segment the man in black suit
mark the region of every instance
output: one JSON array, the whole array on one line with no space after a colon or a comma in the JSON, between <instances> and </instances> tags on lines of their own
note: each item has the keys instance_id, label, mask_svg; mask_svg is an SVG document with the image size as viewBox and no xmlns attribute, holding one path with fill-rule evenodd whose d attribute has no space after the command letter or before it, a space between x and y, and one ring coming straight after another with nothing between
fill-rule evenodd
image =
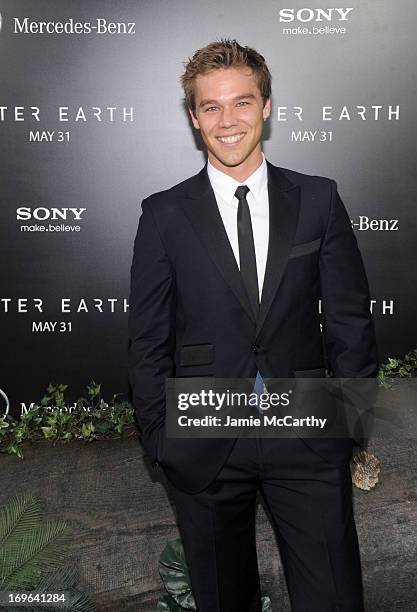
<instances>
[{"instance_id":1,"label":"man in black suit","mask_svg":"<svg viewBox=\"0 0 417 612\"><path fill-rule=\"evenodd\" d=\"M155 468L161 466L171 484L198 612L257 612L261 609L255 533L256 494L261 490L278 540L293 612L361 612L363 604L360 558L353 512L349 462L354 442L353 438L317 439L279 439L245 438L177 439L165 436L166 377L257 378L323 377L326 358L334 378L373 378L378 368L367 278L351 224L334 181L277 167L266 161L261 148L262 125L270 115L271 76L262 55L231 40L222 40L197 51L187 65L182 81L191 118L208 149L208 163L198 174L143 201L131 268L129 375L144 446ZM323 340L318 304L321 299L323 317Z\"/></svg>"}]
</instances>

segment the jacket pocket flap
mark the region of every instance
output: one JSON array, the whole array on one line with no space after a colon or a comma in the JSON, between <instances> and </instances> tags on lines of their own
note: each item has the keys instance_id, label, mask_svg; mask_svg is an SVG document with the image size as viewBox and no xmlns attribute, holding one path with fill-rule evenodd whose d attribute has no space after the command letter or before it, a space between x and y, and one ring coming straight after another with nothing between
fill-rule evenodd
<instances>
[{"instance_id":1,"label":"jacket pocket flap","mask_svg":"<svg viewBox=\"0 0 417 612\"><path fill-rule=\"evenodd\" d=\"M325 378L325 369L323 368L317 368L315 369L294 371L294 377L299 378L303 377L308 378Z\"/></svg>"},{"instance_id":2,"label":"jacket pocket flap","mask_svg":"<svg viewBox=\"0 0 417 612\"><path fill-rule=\"evenodd\" d=\"M214 346L211 344L197 344L195 345L187 345L182 347L180 353L180 366L184 366L205 365L212 363L214 359Z\"/></svg>"}]
</instances>

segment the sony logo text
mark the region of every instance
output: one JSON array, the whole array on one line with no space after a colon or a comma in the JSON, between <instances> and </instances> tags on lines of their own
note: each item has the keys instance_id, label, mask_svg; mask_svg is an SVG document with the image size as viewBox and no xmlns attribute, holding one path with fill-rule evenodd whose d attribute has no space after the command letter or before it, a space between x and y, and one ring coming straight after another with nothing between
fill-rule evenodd
<instances>
[{"instance_id":1,"label":"sony logo text","mask_svg":"<svg viewBox=\"0 0 417 612\"><path fill-rule=\"evenodd\" d=\"M83 212L86 211L86 208L69 208L65 207L61 208L57 208L53 207L49 208L45 207L38 207L32 210L32 207L19 207L17 210L17 220L28 220L33 218L37 220L43 221L47 219L58 220L58 219L67 220L67 218L75 220L81 220Z\"/></svg>"},{"instance_id":2,"label":"sony logo text","mask_svg":"<svg viewBox=\"0 0 417 612\"><path fill-rule=\"evenodd\" d=\"M34 208L27 206L19 206L16 211L16 219L19 221L32 221L32 223L20 223L20 232L24 233L45 232L52 232L56 233L69 232L81 232L81 225L75 223L83 220L83 215L87 208L65 207L60 208L54 207L39 206ZM58 221L58 223L44 223L47 221ZM67 220L68 224L62 223Z\"/></svg>"},{"instance_id":3,"label":"sony logo text","mask_svg":"<svg viewBox=\"0 0 417 612\"><path fill-rule=\"evenodd\" d=\"M329 22L333 20L340 21L347 21L349 13L353 10L353 7L348 8L325 8L327 9L319 8L302 8L298 9L290 8L284 8L279 10L280 22L292 22L296 20L304 23L314 21L322 22L326 21Z\"/></svg>"}]
</instances>

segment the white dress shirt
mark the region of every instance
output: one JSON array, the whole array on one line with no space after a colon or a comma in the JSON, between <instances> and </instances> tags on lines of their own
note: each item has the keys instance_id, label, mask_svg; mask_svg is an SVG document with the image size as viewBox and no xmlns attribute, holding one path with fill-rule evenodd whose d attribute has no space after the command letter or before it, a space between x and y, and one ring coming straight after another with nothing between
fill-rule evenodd
<instances>
[{"instance_id":1,"label":"white dress shirt","mask_svg":"<svg viewBox=\"0 0 417 612\"><path fill-rule=\"evenodd\" d=\"M268 249L269 229L269 204L267 182L267 167L265 157L262 152L263 159L261 164L242 184L216 168L208 160L207 167L208 176L214 192L221 217L238 266L240 268L237 222L238 200L234 195L237 187L245 184L250 190L246 197L250 211L256 259L259 294L259 300L261 301Z\"/></svg>"}]
</instances>

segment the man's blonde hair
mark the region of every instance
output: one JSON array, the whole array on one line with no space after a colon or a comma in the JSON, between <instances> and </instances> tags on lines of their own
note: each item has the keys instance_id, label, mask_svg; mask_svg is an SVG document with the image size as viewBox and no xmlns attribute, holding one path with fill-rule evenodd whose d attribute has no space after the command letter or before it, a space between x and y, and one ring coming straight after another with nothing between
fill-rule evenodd
<instances>
[{"instance_id":1,"label":"man's blonde hair","mask_svg":"<svg viewBox=\"0 0 417 612\"><path fill-rule=\"evenodd\" d=\"M198 75L202 75L214 70L229 68L238 68L247 66L252 69L255 75L264 105L271 94L271 75L265 61L264 57L255 50L251 48L241 46L235 39L222 39L219 41L213 42L195 52L193 56L185 65L185 71L181 77L181 83L183 87L187 106L194 114L195 110L195 81Z\"/></svg>"}]
</instances>

